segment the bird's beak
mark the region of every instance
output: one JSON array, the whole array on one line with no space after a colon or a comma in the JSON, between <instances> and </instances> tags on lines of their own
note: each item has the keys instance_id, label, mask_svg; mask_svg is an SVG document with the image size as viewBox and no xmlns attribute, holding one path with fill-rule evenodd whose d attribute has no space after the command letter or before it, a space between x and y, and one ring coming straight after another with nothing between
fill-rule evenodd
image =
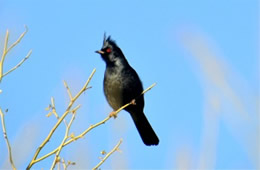
<instances>
[{"instance_id":1,"label":"bird's beak","mask_svg":"<svg viewBox=\"0 0 260 170\"><path fill-rule=\"evenodd\" d=\"M104 52L100 50L94 51L97 53L102 54L100 55L104 54Z\"/></svg>"}]
</instances>

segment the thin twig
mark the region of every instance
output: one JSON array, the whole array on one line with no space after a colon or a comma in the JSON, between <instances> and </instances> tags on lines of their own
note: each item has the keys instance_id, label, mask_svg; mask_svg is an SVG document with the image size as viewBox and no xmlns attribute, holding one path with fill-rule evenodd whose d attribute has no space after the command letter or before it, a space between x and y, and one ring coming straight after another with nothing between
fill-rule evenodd
<instances>
[{"instance_id":1,"label":"thin twig","mask_svg":"<svg viewBox=\"0 0 260 170\"><path fill-rule=\"evenodd\" d=\"M22 65L23 63L24 62L29 58L32 52L32 50L30 50L26 56L26 57L21 60L18 64L8 71L2 75L2 78L16 69Z\"/></svg>"},{"instance_id":2,"label":"thin twig","mask_svg":"<svg viewBox=\"0 0 260 170\"><path fill-rule=\"evenodd\" d=\"M3 133L6 143L8 149L9 159L11 165L13 170L16 170L16 168L13 161L12 157L12 153L10 144L8 138L5 125L4 114L2 111L1 107L0 109L0 113L2 126L3 132Z\"/></svg>"},{"instance_id":3,"label":"thin twig","mask_svg":"<svg viewBox=\"0 0 260 170\"><path fill-rule=\"evenodd\" d=\"M5 39L3 52L1 57L0 64L0 83L3 77L4 76L8 74L16 69L30 56L32 51L30 50L26 57L19 63L13 68L7 72L8 73L3 74L3 67L6 55L7 55L9 51L19 43L27 32L28 30L27 26L25 26L25 30L15 42L9 47L8 48L9 32L7 29Z\"/></svg>"},{"instance_id":4,"label":"thin twig","mask_svg":"<svg viewBox=\"0 0 260 170\"><path fill-rule=\"evenodd\" d=\"M45 139L40 146L39 146L34 155L33 158L29 164L26 169L30 169L32 166L32 165L36 163L37 156L38 156L41 150L47 143L50 139L58 127L64 119L68 114L70 112L71 108L74 103L82 93L86 90L88 85L94 74L96 70L97 69L93 69L93 70L87 81L83 87L78 93L76 96L72 98L66 110L63 114L58 120L57 122L51 130L47 137Z\"/></svg>"},{"instance_id":5,"label":"thin twig","mask_svg":"<svg viewBox=\"0 0 260 170\"><path fill-rule=\"evenodd\" d=\"M122 142L122 139L120 139L120 140L112 150L108 153L106 155L93 169L93 170L97 170L106 160L109 156L110 156L116 151L117 151Z\"/></svg>"},{"instance_id":6,"label":"thin twig","mask_svg":"<svg viewBox=\"0 0 260 170\"><path fill-rule=\"evenodd\" d=\"M69 87L68 86L67 82L64 80L64 85L67 91L68 95L70 99L71 101L73 97L72 98L72 94Z\"/></svg>"},{"instance_id":7,"label":"thin twig","mask_svg":"<svg viewBox=\"0 0 260 170\"><path fill-rule=\"evenodd\" d=\"M0 81L1 83L3 72L3 66L6 54L7 45L8 43L9 32L7 29L5 39L3 52L1 57L0 64Z\"/></svg>"},{"instance_id":8,"label":"thin twig","mask_svg":"<svg viewBox=\"0 0 260 170\"><path fill-rule=\"evenodd\" d=\"M68 135L73 121L74 121L76 113L75 109L76 111L79 107L78 105L74 110L73 108L72 114L73 114L69 123L67 127L66 126L66 131L64 137L64 138L61 143L60 146L59 146L54 159L52 165L50 169L52 170L54 169L59 157L61 151L63 147L65 142L69 137L69 135Z\"/></svg>"},{"instance_id":9,"label":"thin twig","mask_svg":"<svg viewBox=\"0 0 260 170\"><path fill-rule=\"evenodd\" d=\"M9 36L9 30L6 31L5 44L4 42L3 56L6 56L4 54L6 54L8 44Z\"/></svg>"},{"instance_id":10,"label":"thin twig","mask_svg":"<svg viewBox=\"0 0 260 170\"><path fill-rule=\"evenodd\" d=\"M50 113L54 114L57 119L59 119L59 116L56 110L55 103L55 101L53 97L51 97L51 106L52 112ZM67 123L65 119L63 120L66 127L67 127Z\"/></svg>"},{"instance_id":11,"label":"thin twig","mask_svg":"<svg viewBox=\"0 0 260 170\"><path fill-rule=\"evenodd\" d=\"M28 30L28 28L25 24L25 30L15 42L8 48L7 48L5 52L7 53L21 41L24 36L27 32Z\"/></svg>"},{"instance_id":12,"label":"thin twig","mask_svg":"<svg viewBox=\"0 0 260 170\"><path fill-rule=\"evenodd\" d=\"M24 61L28 59L32 52L32 50L29 51L29 52L24 59L20 61L17 65L5 73L3 73L3 69L4 63L6 56L10 50L18 44L24 36L28 30L26 26L25 25L25 30L15 42L9 47L8 48L9 32L7 29L4 44L4 46L0 61L0 83L2 79L2 78L10 73L22 65ZM11 148L7 135L6 129L5 127L4 114L0 108L1 121L4 135L5 140L7 145L9 156L9 160L12 167L12 169L16 170L16 168L13 161L12 157L12 153Z\"/></svg>"},{"instance_id":13,"label":"thin twig","mask_svg":"<svg viewBox=\"0 0 260 170\"><path fill-rule=\"evenodd\" d=\"M89 125L91 126L88 128L80 134L65 142L64 145L65 146L79 139L84 137L88 132L97 127L105 123L110 119L112 118L111 116L107 116L105 119L93 125ZM56 149L55 149L47 154L35 160L34 159L34 163L36 163L47 158L48 157L56 153L58 149L57 147ZM128 103L123 106L113 113L116 115L122 110L129 106L130 105L134 103L132 101ZM154 84L153 84L145 90L142 92L140 96L142 95L153 88L156 84L155 82Z\"/></svg>"},{"instance_id":14,"label":"thin twig","mask_svg":"<svg viewBox=\"0 0 260 170\"><path fill-rule=\"evenodd\" d=\"M52 112L57 119L59 119L59 115L57 113L55 105L55 101L53 97L51 97L51 106ZM66 123L65 122L65 124L66 124Z\"/></svg>"},{"instance_id":15,"label":"thin twig","mask_svg":"<svg viewBox=\"0 0 260 170\"><path fill-rule=\"evenodd\" d=\"M62 157L62 161L61 159L62 162L63 168L65 170L67 169L67 166L65 161Z\"/></svg>"},{"instance_id":16,"label":"thin twig","mask_svg":"<svg viewBox=\"0 0 260 170\"><path fill-rule=\"evenodd\" d=\"M142 95L153 88L156 84L157 83L153 83L152 85L147 88L147 89L142 92L140 96Z\"/></svg>"}]
</instances>

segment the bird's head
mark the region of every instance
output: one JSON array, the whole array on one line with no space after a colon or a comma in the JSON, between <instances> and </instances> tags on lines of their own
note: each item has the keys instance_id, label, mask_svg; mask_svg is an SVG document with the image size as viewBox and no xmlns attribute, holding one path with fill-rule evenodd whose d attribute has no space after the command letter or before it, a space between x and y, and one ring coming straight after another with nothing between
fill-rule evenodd
<instances>
[{"instance_id":1,"label":"bird's head","mask_svg":"<svg viewBox=\"0 0 260 170\"><path fill-rule=\"evenodd\" d=\"M106 63L106 64L111 65L115 65L119 64L123 62L127 62L121 50L117 45L114 40L111 39L111 35L110 37L109 35L107 39L105 34L104 33L103 45L101 49L96 51L95 52L100 54L103 59Z\"/></svg>"}]
</instances>

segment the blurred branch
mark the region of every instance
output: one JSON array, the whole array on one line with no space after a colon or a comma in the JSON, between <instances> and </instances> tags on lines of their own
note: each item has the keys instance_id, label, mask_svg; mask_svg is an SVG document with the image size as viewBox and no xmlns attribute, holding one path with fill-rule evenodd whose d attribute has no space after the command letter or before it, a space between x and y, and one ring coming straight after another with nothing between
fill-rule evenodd
<instances>
[{"instance_id":1,"label":"blurred branch","mask_svg":"<svg viewBox=\"0 0 260 170\"><path fill-rule=\"evenodd\" d=\"M26 56L26 57L21 60L18 64L8 71L2 75L2 78L16 69L22 65L23 63L24 62L29 58L32 52L32 50L30 50Z\"/></svg>"},{"instance_id":2,"label":"blurred branch","mask_svg":"<svg viewBox=\"0 0 260 170\"><path fill-rule=\"evenodd\" d=\"M13 170L16 170L16 168L13 161L12 157L12 153L10 144L8 138L5 125L4 114L2 111L1 107L0 110L1 122L4 136L8 150L10 164L11 164Z\"/></svg>"},{"instance_id":3,"label":"blurred branch","mask_svg":"<svg viewBox=\"0 0 260 170\"><path fill-rule=\"evenodd\" d=\"M72 114L73 114L69 123L66 127L66 131L64 137L64 138L61 143L60 146L59 146L55 156L54 160L52 164L51 169L54 169L56 164L57 164L57 161L58 163L60 153L64 145L64 144L69 137L70 137L69 134L70 129L73 122L74 121L77 109L79 109L80 105L79 105L74 109L72 110Z\"/></svg>"},{"instance_id":4,"label":"blurred branch","mask_svg":"<svg viewBox=\"0 0 260 170\"><path fill-rule=\"evenodd\" d=\"M88 132L97 127L103 124L108 121L108 120L112 118L111 114L108 116L103 120L93 125L89 125L91 126L88 128L80 134L79 135L72 138L64 143L63 146L65 146L79 139L84 137ZM57 148L45 155L33 161L33 164L45 159L50 156L54 154L58 151L59 147L57 147ZM118 111L113 112L113 116L116 117L120 111L124 109L130 105L135 103L132 101L128 103L123 106L117 110ZM156 84L155 82L154 84L153 84L141 93L136 99L145 93L153 88Z\"/></svg>"},{"instance_id":5,"label":"blurred branch","mask_svg":"<svg viewBox=\"0 0 260 170\"><path fill-rule=\"evenodd\" d=\"M48 117L52 115L53 114L58 120L59 118L59 116L56 110L55 103L55 101L53 97L51 97L51 103L48 107L47 109L46 107L46 110L50 110L51 108L51 112L49 112L46 116ZM67 127L67 123L65 119L63 120L66 127Z\"/></svg>"},{"instance_id":6,"label":"blurred branch","mask_svg":"<svg viewBox=\"0 0 260 170\"><path fill-rule=\"evenodd\" d=\"M8 29L7 32L7 36L6 34L7 41L5 43L5 48L4 49L6 50L3 50L7 53L6 54L14 47L21 41L24 36L28 31L28 28L25 24L25 30L15 42L8 48L7 49L8 41Z\"/></svg>"},{"instance_id":7,"label":"blurred branch","mask_svg":"<svg viewBox=\"0 0 260 170\"><path fill-rule=\"evenodd\" d=\"M52 96L51 99L51 106L52 112L55 116L58 120L59 118L59 117L56 111L55 102L54 98Z\"/></svg>"},{"instance_id":8,"label":"blurred branch","mask_svg":"<svg viewBox=\"0 0 260 170\"><path fill-rule=\"evenodd\" d=\"M58 127L64 119L71 111L71 107L72 107L74 103L83 92L87 90L87 87L94 74L96 70L97 69L93 69L93 70L87 81L81 90L71 99L69 104L66 110L63 114L58 120L57 122L51 130L47 137L45 139L40 146L39 146L34 155L33 158L29 164L26 169L30 169L37 161L36 162L37 157L42 149L49 141L52 136ZM57 148L56 152L57 152L59 148Z\"/></svg>"},{"instance_id":9,"label":"blurred branch","mask_svg":"<svg viewBox=\"0 0 260 170\"><path fill-rule=\"evenodd\" d=\"M67 91L68 95L70 99L71 101L72 99L73 98L70 90L66 82L67 81L64 81L64 85Z\"/></svg>"},{"instance_id":10,"label":"blurred branch","mask_svg":"<svg viewBox=\"0 0 260 170\"><path fill-rule=\"evenodd\" d=\"M112 150L108 153L106 155L93 169L93 170L97 170L106 160L109 156L110 156L116 151L118 151L120 144L121 146L122 140L121 138L120 140Z\"/></svg>"},{"instance_id":11,"label":"blurred branch","mask_svg":"<svg viewBox=\"0 0 260 170\"><path fill-rule=\"evenodd\" d=\"M18 68L19 67L28 59L32 52L32 50L30 50L24 59L20 61L17 65L5 73L3 73L3 68L5 59L8 53L11 50L19 43L27 32L28 30L28 29L25 25L25 30L15 42L9 47L8 48L9 32L7 29L5 38L3 51L0 60L0 83L2 79L2 78ZM16 168L13 161L12 156L11 146L9 142L5 125L4 114L2 111L1 107L0 109L1 123L2 125L4 137L6 142L9 156L9 160L12 167L12 169L14 169L15 170Z\"/></svg>"},{"instance_id":12,"label":"blurred branch","mask_svg":"<svg viewBox=\"0 0 260 170\"><path fill-rule=\"evenodd\" d=\"M62 164L63 170L67 170L70 165L75 165L76 163L75 162L67 161L67 162L62 158L61 157L59 162L58 160L58 165L57 169L60 170L60 164L61 166Z\"/></svg>"},{"instance_id":13,"label":"blurred branch","mask_svg":"<svg viewBox=\"0 0 260 170\"><path fill-rule=\"evenodd\" d=\"M25 26L25 30L26 29L14 43L9 47L7 47L8 45L9 36L9 32L7 29L5 39L3 52L1 57L0 64L0 83L2 79L2 78L16 69L22 65L24 61L26 61L28 59L32 52L32 50L30 50L24 59L20 61L17 65L10 70L5 73L3 73L3 67L6 55L7 55L9 51L19 43L27 32L28 30L27 26Z\"/></svg>"}]
</instances>

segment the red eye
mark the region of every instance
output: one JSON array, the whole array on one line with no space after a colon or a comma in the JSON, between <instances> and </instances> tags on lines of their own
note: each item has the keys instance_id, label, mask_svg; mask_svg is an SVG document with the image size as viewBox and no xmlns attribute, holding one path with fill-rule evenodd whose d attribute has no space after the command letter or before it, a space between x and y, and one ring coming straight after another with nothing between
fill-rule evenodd
<instances>
[{"instance_id":1,"label":"red eye","mask_svg":"<svg viewBox=\"0 0 260 170\"><path fill-rule=\"evenodd\" d=\"M106 51L108 53L110 53L112 50L109 48L107 48Z\"/></svg>"}]
</instances>

